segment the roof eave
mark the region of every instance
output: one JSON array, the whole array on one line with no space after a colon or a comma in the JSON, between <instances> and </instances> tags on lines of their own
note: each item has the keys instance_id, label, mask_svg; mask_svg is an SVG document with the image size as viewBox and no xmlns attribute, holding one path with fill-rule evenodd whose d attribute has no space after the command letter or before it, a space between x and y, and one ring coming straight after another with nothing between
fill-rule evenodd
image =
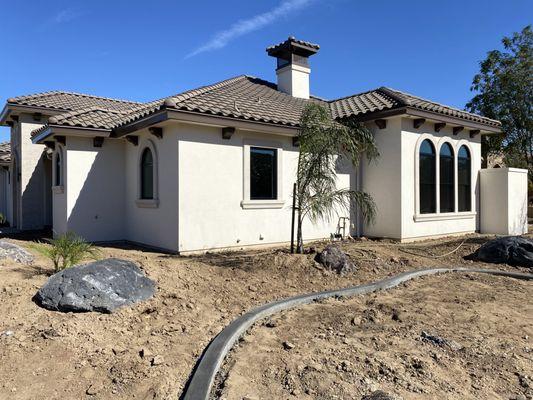
<instances>
[{"instance_id":1,"label":"roof eave","mask_svg":"<svg viewBox=\"0 0 533 400\"><path fill-rule=\"evenodd\" d=\"M112 130L106 129L90 128L75 126L48 125L47 128L40 132L32 138L32 143L37 144L42 144L48 138L53 135L75 136L80 137L93 137L97 136L102 137L110 137L111 131Z\"/></svg>"},{"instance_id":2,"label":"roof eave","mask_svg":"<svg viewBox=\"0 0 533 400\"><path fill-rule=\"evenodd\" d=\"M172 108L166 108L156 113L120 127L113 130L113 137L121 137L131 133L148 127L167 120L176 120L198 124L223 127L232 126L245 130L255 130L259 132L269 132L292 136L297 135L298 126L294 126L250 120L242 118L228 117L193 111L189 111Z\"/></svg>"},{"instance_id":3,"label":"roof eave","mask_svg":"<svg viewBox=\"0 0 533 400\"><path fill-rule=\"evenodd\" d=\"M11 112L11 108L9 107L9 103L7 103L3 108L1 112L0 113L0 126L7 126L6 122L8 117Z\"/></svg>"},{"instance_id":4,"label":"roof eave","mask_svg":"<svg viewBox=\"0 0 533 400\"><path fill-rule=\"evenodd\" d=\"M499 134L502 132L500 127L481 123L429 111L422 110L412 107L403 107L399 108L378 111L376 112L366 113L355 117L360 121L364 122L382 118L386 118L396 116L405 115L444 122L457 126L463 126L472 129L479 129L484 134Z\"/></svg>"}]
</instances>

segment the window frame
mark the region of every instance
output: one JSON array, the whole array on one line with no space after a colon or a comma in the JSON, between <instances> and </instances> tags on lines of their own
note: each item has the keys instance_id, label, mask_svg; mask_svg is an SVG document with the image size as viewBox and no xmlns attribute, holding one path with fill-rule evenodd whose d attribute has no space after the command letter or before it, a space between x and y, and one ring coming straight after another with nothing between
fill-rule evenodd
<instances>
[{"instance_id":1,"label":"window frame","mask_svg":"<svg viewBox=\"0 0 533 400\"><path fill-rule=\"evenodd\" d=\"M285 203L283 195L283 146L281 142L270 141L251 139L243 139L243 198L241 202L241 207L244 209L269 209L282 208ZM251 161L251 148L259 148L272 149L276 151L276 169L277 175L276 180L277 186L277 194L276 199L251 199L251 179L250 175Z\"/></svg>"},{"instance_id":2,"label":"window frame","mask_svg":"<svg viewBox=\"0 0 533 400\"><path fill-rule=\"evenodd\" d=\"M438 169L438 176L437 183L439 188L438 193L439 198L438 205L438 214L448 214L457 212L457 152L455 151L453 143L447 140L440 142L437 155L439 168ZM449 185L449 183L442 183L442 173L443 159L444 157L451 161L451 176L452 180L451 185L451 195L452 199L451 210L447 209L443 211L443 191L444 185ZM447 147L451 152L451 156L442 156L442 150Z\"/></svg>"},{"instance_id":3,"label":"window frame","mask_svg":"<svg viewBox=\"0 0 533 400\"><path fill-rule=\"evenodd\" d=\"M458 143L457 150L457 212L473 212L473 177L472 173L473 169L472 166L473 162L473 156L472 151L470 147L464 143ZM460 162L459 164L460 156L460 152L463 147L466 151L468 156L468 177L469 181L467 187L468 188L467 192L469 201L468 202L469 207L467 209L461 210L460 198L459 194L460 180Z\"/></svg>"},{"instance_id":4,"label":"window frame","mask_svg":"<svg viewBox=\"0 0 533 400\"><path fill-rule=\"evenodd\" d=\"M66 152L62 145L56 144L56 147L53 153L52 162L52 183L53 181L52 190L54 194L60 194L64 192L65 174L65 156ZM59 177L57 167L58 163L59 159Z\"/></svg>"},{"instance_id":5,"label":"window frame","mask_svg":"<svg viewBox=\"0 0 533 400\"><path fill-rule=\"evenodd\" d=\"M462 219L473 219L477 215L475 199L474 161L475 159L473 151L469 141L462 139L455 142L450 138L446 136L442 137L436 136L426 133L420 135L417 141L414 154L415 160L415 177L414 192L415 198L413 222L436 221ZM420 211L420 161L419 156L422 143L426 139L430 140L436 150L436 155L435 159L436 167L436 181L437 191L436 195L437 207L435 213L422 214ZM441 148L444 143L449 143L453 149L454 155L454 191L455 207L453 212L440 212L440 152ZM458 149L464 145L470 153L470 160L471 164L470 171L470 191L471 211L458 211L458 157Z\"/></svg>"},{"instance_id":6,"label":"window frame","mask_svg":"<svg viewBox=\"0 0 533 400\"><path fill-rule=\"evenodd\" d=\"M438 161L437 151L436 147L432 140L425 139L420 142L418 147L417 156L418 164L417 168L418 178L417 190L418 196L418 209L419 213L423 215L436 213L438 204L437 203L437 187L438 183L437 172L437 159ZM433 212L428 212L422 211L421 200L422 202L421 190L422 192L422 184L420 175L421 161L421 151L422 147L425 142L429 143L433 151L434 175L433 189L434 203Z\"/></svg>"},{"instance_id":7,"label":"window frame","mask_svg":"<svg viewBox=\"0 0 533 400\"><path fill-rule=\"evenodd\" d=\"M141 208L158 208L159 204L158 165L158 155L155 144L150 140L146 140L142 143L140 143L139 147L136 167L137 173L137 192L136 205ZM153 192L152 198L143 198L142 189L142 166L143 156L146 149L150 149L152 156Z\"/></svg>"}]
</instances>

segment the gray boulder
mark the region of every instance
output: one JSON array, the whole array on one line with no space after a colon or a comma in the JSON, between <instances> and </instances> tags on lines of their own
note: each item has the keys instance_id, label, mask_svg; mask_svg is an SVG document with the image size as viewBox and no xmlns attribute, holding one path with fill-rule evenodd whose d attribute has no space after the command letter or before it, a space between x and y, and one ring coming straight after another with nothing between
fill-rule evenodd
<instances>
[{"instance_id":1,"label":"gray boulder","mask_svg":"<svg viewBox=\"0 0 533 400\"><path fill-rule=\"evenodd\" d=\"M356 267L354 263L350 260L349 256L344 253L339 247L330 244L325 247L324 250L316 255L315 260L321 264L326 268L334 271L339 274L343 274L355 271Z\"/></svg>"},{"instance_id":2,"label":"gray boulder","mask_svg":"<svg viewBox=\"0 0 533 400\"><path fill-rule=\"evenodd\" d=\"M0 259L5 258L9 258L19 263L26 264L32 264L34 259L33 255L23 248L15 244L0 240Z\"/></svg>"},{"instance_id":3,"label":"gray boulder","mask_svg":"<svg viewBox=\"0 0 533 400\"><path fill-rule=\"evenodd\" d=\"M468 259L491 263L503 263L515 266L519 266L533 268L533 240L524 237L516 236L509 236L494 239L485 243L474 253L466 257Z\"/></svg>"},{"instance_id":4,"label":"gray boulder","mask_svg":"<svg viewBox=\"0 0 533 400\"><path fill-rule=\"evenodd\" d=\"M35 297L35 301L43 307L50 310L66 312L86 312L95 311L105 313L109 313L120 307L128 305L151 298L155 292L155 283L144 275L135 263L125 260L110 258L66 269L51 276L44 286L39 290Z\"/></svg>"}]
</instances>

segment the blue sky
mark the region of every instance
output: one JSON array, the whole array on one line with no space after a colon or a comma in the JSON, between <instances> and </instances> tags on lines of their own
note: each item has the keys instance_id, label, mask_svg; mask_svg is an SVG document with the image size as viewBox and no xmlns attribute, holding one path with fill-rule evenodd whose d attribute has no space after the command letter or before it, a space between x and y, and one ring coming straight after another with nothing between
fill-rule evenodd
<instances>
[{"instance_id":1,"label":"blue sky","mask_svg":"<svg viewBox=\"0 0 533 400\"><path fill-rule=\"evenodd\" d=\"M275 82L275 61L266 55L265 48L292 35L321 45L321 51L311 59L311 89L313 94L329 99L343 96L385 85L444 103L462 108L472 95L469 90L471 81L487 51L499 47L501 38L521 29L533 20L533 2L529 0L491 0L403 1L383 0L365 1L345 0L177 1L99 1L25 1L9 2L3 0L5 13L0 24L0 32L3 42L0 66L0 100L3 104L8 97L51 90L65 90L140 101L156 99L241 74L249 74ZM7 128L0 128L0 141L7 138Z\"/></svg>"}]
</instances>

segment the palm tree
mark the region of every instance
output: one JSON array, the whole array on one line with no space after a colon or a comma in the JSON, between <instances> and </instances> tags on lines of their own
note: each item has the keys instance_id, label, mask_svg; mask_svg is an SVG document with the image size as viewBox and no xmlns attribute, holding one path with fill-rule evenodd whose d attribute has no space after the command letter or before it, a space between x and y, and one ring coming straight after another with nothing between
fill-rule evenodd
<instances>
[{"instance_id":1,"label":"palm tree","mask_svg":"<svg viewBox=\"0 0 533 400\"><path fill-rule=\"evenodd\" d=\"M350 212L352 207L359 209L365 223L369 224L374 221L376 210L375 204L371 196L364 192L343 188L337 189L337 181L336 166L339 161L348 160L353 166L357 167L364 153L369 161L379 156L372 133L362 124L352 120L347 120L340 123L333 120L328 110L319 104L310 103L304 110L300 119L299 146L299 153L295 194L295 207L297 211L297 253L303 253L302 223L306 217L315 223L321 220L329 221L334 215L343 210Z\"/></svg>"}]
</instances>

